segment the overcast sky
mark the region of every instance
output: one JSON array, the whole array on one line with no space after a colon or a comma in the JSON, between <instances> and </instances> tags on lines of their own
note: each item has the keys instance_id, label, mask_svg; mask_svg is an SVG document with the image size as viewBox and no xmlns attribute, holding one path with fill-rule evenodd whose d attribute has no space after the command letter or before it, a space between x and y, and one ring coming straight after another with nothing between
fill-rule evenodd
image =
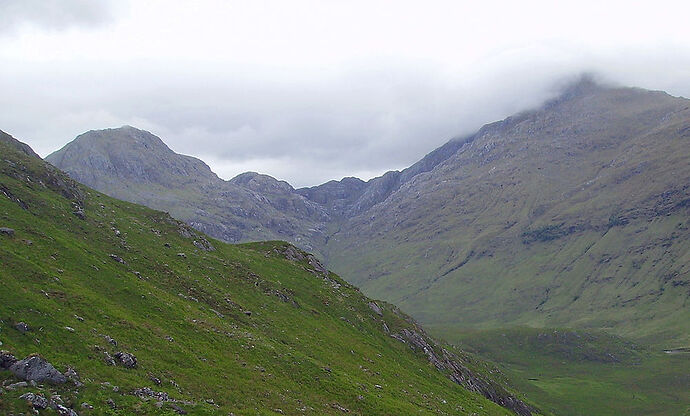
<instances>
[{"instance_id":1,"label":"overcast sky","mask_svg":"<svg viewBox=\"0 0 690 416\"><path fill-rule=\"evenodd\" d=\"M554 94L562 83L584 71L593 72L609 82L665 90L674 95L690 96L690 8L681 1L466 1L257 1L196 1L0 0L0 129L31 145L43 157L87 130L128 125L146 129L161 137L174 151L199 157L224 179L248 170L269 174L301 187L351 175L368 179L391 169L403 169L452 137L471 133L482 125L536 105Z\"/></svg>"}]
</instances>

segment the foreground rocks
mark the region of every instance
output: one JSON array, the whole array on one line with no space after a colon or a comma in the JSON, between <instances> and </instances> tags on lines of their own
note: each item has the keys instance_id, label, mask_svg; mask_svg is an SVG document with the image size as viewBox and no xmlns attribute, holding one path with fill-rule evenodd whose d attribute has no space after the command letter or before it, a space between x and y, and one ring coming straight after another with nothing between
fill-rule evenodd
<instances>
[{"instance_id":1,"label":"foreground rocks","mask_svg":"<svg viewBox=\"0 0 690 416\"><path fill-rule=\"evenodd\" d=\"M9 371L13 373L18 378L29 381L42 382L46 382L56 384L61 384L66 382L67 378L54 367L54 366L38 355L33 355L16 362L9 366Z\"/></svg>"},{"instance_id":2,"label":"foreground rocks","mask_svg":"<svg viewBox=\"0 0 690 416\"><path fill-rule=\"evenodd\" d=\"M49 399L40 394L30 393L25 393L19 398L28 401L34 409L41 410L49 408L54 410L59 416L79 416L73 409L67 407L62 404L62 400L58 396L54 396Z\"/></svg>"}]
</instances>

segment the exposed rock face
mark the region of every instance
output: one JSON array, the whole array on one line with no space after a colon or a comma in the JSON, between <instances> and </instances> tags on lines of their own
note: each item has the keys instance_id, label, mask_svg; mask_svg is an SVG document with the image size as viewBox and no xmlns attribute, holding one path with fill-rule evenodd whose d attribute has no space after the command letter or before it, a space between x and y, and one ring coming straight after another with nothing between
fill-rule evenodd
<instances>
[{"instance_id":1,"label":"exposed rock face","mask_svg":"<svg viewBox=\"0 0 690 416\"><path fill-rule=\"evenodd\" d=\"M383 314L382 310L377 303L372 301L373 302L369 302L368 305L377 315L382 316L383 316Z\"/></svg>"},{"instance_id":2,"label":"exposed rock face","mask_svg":"<svg viewBox=\"0 0 690 416\"><path fill-rule=\"evenodd\" d=\"M16 362L9 367L9 371L19 378L27 381L46 382L56 384L66 383L67 379L64 375L54 368L51 364L37 354Z\"/></svg>"},{"instance_id":3,"label":"exposed rock face","mask_svg":"<svg viewBox=\"0 0 690 416\"><path fill-rule=\"evenodd\" d=\"M408 343L412 349L423 352L427 358L437 369L448 373L448 377L456 383L463 386L469 390L482 394L486 398L523 416L531 416L534 410L508 392L501 386L491 381L478 377L470 370L462 364L460 359L453 353L435 344L420 328L412 329L404 329L393 337L403 342Z\"/></svg>"}]
</instances>

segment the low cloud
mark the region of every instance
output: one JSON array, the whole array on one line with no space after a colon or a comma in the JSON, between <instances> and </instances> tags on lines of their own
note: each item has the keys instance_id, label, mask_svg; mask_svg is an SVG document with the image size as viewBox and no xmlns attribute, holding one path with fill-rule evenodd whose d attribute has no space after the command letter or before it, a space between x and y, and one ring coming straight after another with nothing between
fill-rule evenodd
<instances>
[{"instance_id":1,"label":"low cloud","mask_svg":"<svg viewBox=\"0 0 690 416\"><path fill-rule=\"evenodd\" d=\"M4 0L0 2L0 16L4 17L0 28L0 34L11 33L23 27L37 27L41 29L61 30L76 26L83 26L92 27L101 25L113 20L113 2L109 0Z\"/></svg>"},{"instance_id":2,"label":"low cloud","mask_svg":"<svg viewBox=\"0 0 690 416\"><path fill-rule=\"evenodd\" d=\"M519 4L499 10L494 5L433 2L427 10L418 2L396 1L394 10L382 3L357 1L336 4L306 1L233 2L208 0L194 3L157 0L134 2L8 0L0 3L0 14L19 36L0 36L0 128L29 143L40 155L48 155L85 131L128 124L148 130L161 137L174 151L202 158L224 179L248 170L269 174L301 187L353 175L366 179L389 170L407 167L449 139L473 133L484 124L536 106L557 93L562 84L584 72L596 72L605 82L667 91L674 95L690 96L690 30L683 19L688 15L661 3L641 9L624 9L608 4L573 2L565 9L546 0L528 9ZM626 19L609 19L610 13L625 14ZM122 4L129 9L123 14L114 9ZM70 27L91 28L87 30L61 30Z\"/></svg>"}]
</instances>

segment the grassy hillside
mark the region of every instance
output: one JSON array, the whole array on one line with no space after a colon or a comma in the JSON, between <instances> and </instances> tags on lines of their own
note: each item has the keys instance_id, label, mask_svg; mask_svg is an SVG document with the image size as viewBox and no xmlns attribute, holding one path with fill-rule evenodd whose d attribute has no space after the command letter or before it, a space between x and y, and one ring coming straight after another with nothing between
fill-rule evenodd
<instances>
[{"instance_id":1,"label":"grassy hillside","mask_svg":"<svg viewBox=\"0 0 690 416\"><path fill-rule=\"evenodd\" d=\"M20 380L0 368L0 414L28 413L31 405L19 396L30 391L59 402L82 415L97 414L325 414L467 414L504 415L513 413L488 400L484 396L523 411L527 408L507 391L505 381L493 367L434 343L412 320L390 305L372 302L352 286L322 268L314 258L286 243L272 242L235 246L208 239L166 214L106 196L77 184L39 159L21 152L6 137L0 144L0 228L0 252L0 346L19 359L36 353L70 376L68 383L10 386ZM119 352L136 356L135 368L128 368L119 359Z\"/></svg>"}]
</instances>

